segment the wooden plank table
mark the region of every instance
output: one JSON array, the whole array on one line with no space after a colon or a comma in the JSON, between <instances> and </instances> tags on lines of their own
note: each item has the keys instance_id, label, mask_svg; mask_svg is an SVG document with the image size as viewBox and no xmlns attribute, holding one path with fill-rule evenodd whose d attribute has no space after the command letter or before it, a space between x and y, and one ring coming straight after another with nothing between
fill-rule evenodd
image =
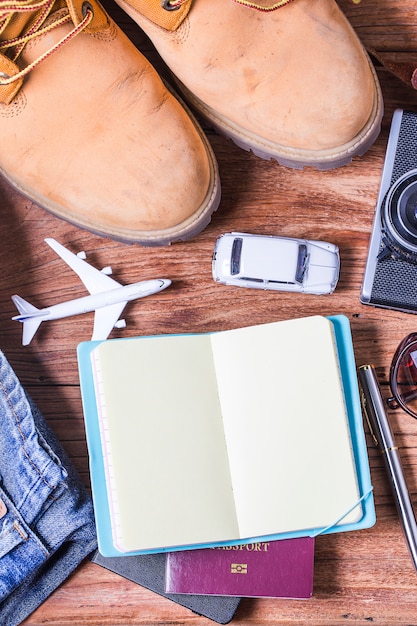
<instances>
[{"instance_id":1,"label":"wooden plank table","mask_svg":"<svg viewBox=\"0 0 417 626\"><path fill-rule=\"evenodd\" d=\"M417 109L417 94L381 67L377 67L386 104L382 133L368 153L348 166L328 172L290 170L247 153L207 129L219 163L223 191L221 204L209 227L191 241L157 249L126 245L89 234L49 215L0 181L1 282L0 287L0 345L23 383L70 454L87 487L90 481L76 360L76 345L91 337L93 314L45 324L29 347L21 347L21 325L10 320L15 311L10 296L15 292L37 305L43 306L86 294L79 280L42 240L51 235L74 251L85 250L94 266L113 265L115 278L124 283L161 276L173 279L172 287L154 297L131 303L126 310L127 329L114 331L112 336L211 331L313 314L345 314L351 322L357 364L374 361L386 396L388 392L388 370L395 347L406 334L417 330L416 316L360 305L359 296L391 118L395 107ZM378 521L372 529L317 538L314 595L308 602L276 599L243 599L233 623L242 625L275 626L279 624L340 625L372 623L385 626L417 624L417 576L406 548L383 465L369 438L369 454ZM216 237L230 230L330 240L340 246L342 266L337 292L330 296L279 294L224 287L214 283L211 276L211 254ZM84 562L24 624L28 625L172 625L206 626L213 623L92 563ZM417 10L412 0L365 0L358 6L339 0L365 44L399 59L417 58ZM417 503L417 421L400 411L389 414L400 449L412 499ZM119 23L158 67L159 62L145 36L115 6L107 6Z\"/></svg>"}]
</instances>

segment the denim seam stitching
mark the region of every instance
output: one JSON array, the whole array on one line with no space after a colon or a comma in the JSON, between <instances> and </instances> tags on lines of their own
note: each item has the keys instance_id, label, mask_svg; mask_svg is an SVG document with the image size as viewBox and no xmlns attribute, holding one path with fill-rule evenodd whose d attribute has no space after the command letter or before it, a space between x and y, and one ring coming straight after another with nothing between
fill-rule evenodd
<instances>
[{"instance_id":1,"label":"denim seam stitching","mask_svg":"<svg viewBox=\"0 0 417 626\"><path fill-rule=\"evenodd\" d=\"M43 544L39 537L28 527L29 535L26 531L23 525L19 522L16 518L13 525L14 530L18 532L24 542L29 541L31 538L47 559L51 555L47 548Z\"/></svg>"},{"instance_id":2,"label":"denim seam stitching","mask_svg":"<svg viewBox=\"0 0 417 626\"><path fill-rule=\"evenodd\" d=\"M48 550L38 538L37 538L35 533L28 534L23 525L16 518L13 523L12 527L7 528L5 532L0 533L0 539L3 539L9 535L11 535L15 532L17 532L23 541L27 542L32 539L44 555L49 559L50 553Z\"/></svg>"},{"instance_id":3,"label":"denim seam stitching","mask_svg":"<svg viewBox=\"0 0 417 626\"><path fill-rule=\"evenodd\" d=\"M13 529L16 530L23 540L26 541L29 539L28 534L24 531L23 527L19 524L18 520L15 520L13 524Z\"/></svg>"},{"instance_id":4,"label":"denim seam stitching","mask_svg":"<svg viewBox=\"0 0 417 626\"><path fill-rule=\"evenodd\" d=\"M35 471L39 476L46 486L52 490L56 487L51 485L37 466L31 458L27 451L25 446L26 438L22 430L19 417L15 411L14 406L6 389L2 381L0 381L0 384L15 420L18 430L22 440L22 449L26 458Z\"/></svg>"}]
</instances>

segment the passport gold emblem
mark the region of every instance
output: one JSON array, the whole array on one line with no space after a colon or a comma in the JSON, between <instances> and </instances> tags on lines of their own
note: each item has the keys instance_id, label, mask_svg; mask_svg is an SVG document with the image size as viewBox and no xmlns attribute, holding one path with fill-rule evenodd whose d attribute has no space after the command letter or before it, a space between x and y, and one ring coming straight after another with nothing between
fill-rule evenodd
<instances>
[{"instance_id":1,"label":"passport gold emblem","mask_svg":"<svg viewBox=\"0 0 417 626\"><path fill-rule=\"evenodd\" d=\"M242 564L232 563L231 566L231 573L234 574L247 574L247 564Z\"/></svg>"}]
</instances>

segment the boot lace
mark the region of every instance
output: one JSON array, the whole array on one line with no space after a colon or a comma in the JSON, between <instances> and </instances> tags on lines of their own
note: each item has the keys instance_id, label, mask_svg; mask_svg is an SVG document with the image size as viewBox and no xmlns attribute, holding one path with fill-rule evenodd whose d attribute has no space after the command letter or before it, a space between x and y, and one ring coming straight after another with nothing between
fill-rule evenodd
<instances>
[{"instance_id":1,"label":"boot lace","mask_svg":"<svg viewBox=\"0 0 417 626\"><path fill-rule=\"evenodd\" d=\"M273 11L283 6L288 4L294 0L278 0L273 4L268 6L264 6L250 0L232 0L235 2L244 6L264 12ZM186 0L162 0L162 6L165 10L170 11L174 11L180 8L185 1ZM359 4L362 0L350 0L355 4Z\"/></svg>"},{"instance_id":2,"label":"boot lace","mask_svg":"<svg viewBox=\"0 0 417 626\"><path fill-rule=\"evenodd\" d=\"M30 0L15 0L11 2L0 0L0 53L6 54L15 63L28 42L51 31L56 27L72 21L68 9L56 18L45 23L55 8L56 0L40 0L34 3ZM36 59L17 73L11 76L5 72L0 72L0 85L8 85L22 78L48 57L83 31L91 22L94 16L92 6L86 1L82 8L83 20L69 32L58 42ZM25 33L13 38L3 38L8 26L16 14L29 14L34 13L34 18Z\"/></svg>"},{"instance_id":3,"label":"boot lace","mask_svg":"<svg viewBox=\"0 0 417 626\"><path fill-rule=\"evenodd\" d=\"M254 2L250 0L232 0L237 3L255 9L262 11L272 11L293 1L294 0L278 0L273 4L269 6L263 6ZM180 8L184 4L185 0L162 0L162 6L165 10L170 11L174 11Z\"/></svg>"}]
</instances>

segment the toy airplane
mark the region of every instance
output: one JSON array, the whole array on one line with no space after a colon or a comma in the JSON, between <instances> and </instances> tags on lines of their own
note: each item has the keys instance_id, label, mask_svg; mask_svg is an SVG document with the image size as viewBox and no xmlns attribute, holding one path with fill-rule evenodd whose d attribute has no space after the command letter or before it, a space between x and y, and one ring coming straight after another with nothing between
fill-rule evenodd
<instances>
[{"instance_id":1,"label":"toy airplane","mask_svg":"<svg viewBox=\"0 0 417 626\"><path fill-rule=\"evenodd\" d=\"M124 286L109 276L112 272L111 267L105 267L101 271L88 264L85 260L86 256L83 251L75 255L52 238L46 238L46 242L79 276L90 293L90 295L51 306L47 308L39 309L17 295L13 295L12 299L20 314L11 319L23 322L23 345L28 345L35 334L42 321L59 319L87 312L95 311L94 326L92 340L103 340L107 338L113 328L122 328L126 326L125 320L119 318L125 306L129 301L156 293L168 287L172 281L168 279L157 279L144 281Z\"/></svg>"}]
</instances>

